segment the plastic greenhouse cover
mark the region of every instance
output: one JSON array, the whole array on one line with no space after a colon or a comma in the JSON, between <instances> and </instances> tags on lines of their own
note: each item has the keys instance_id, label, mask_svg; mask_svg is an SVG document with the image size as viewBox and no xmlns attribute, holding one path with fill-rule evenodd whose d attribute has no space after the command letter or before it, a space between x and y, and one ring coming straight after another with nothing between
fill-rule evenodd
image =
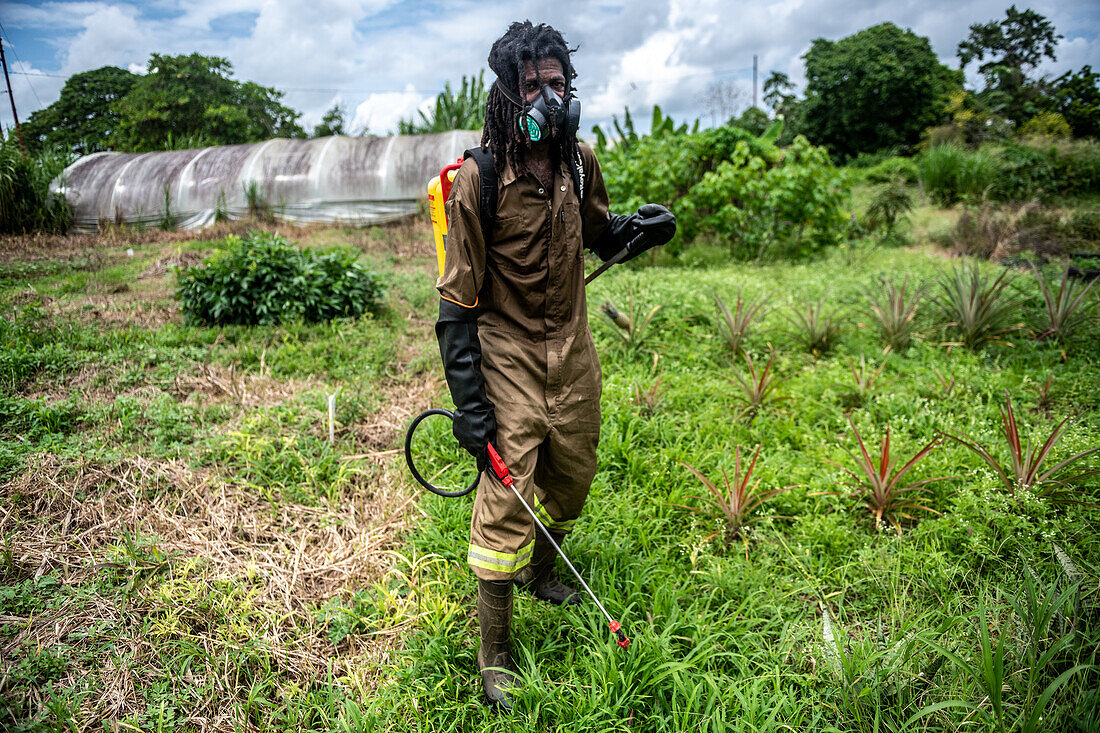
<instances>
[{"instance_id":1,"label":"plastic greenhouse cover","mask_svg":"<svg viewBox=\"0 0 1100 733\"><path fill-rule=\"evenodd\" d=\"M481 131L457 131L425 135L381 137L327 137L311 139L274 139L259 143L146 153L100 152L81 158L66 168L50 187L66 197L73 210L76 229L91 232L108 222L155 226L168 220L176 228L193 229L211 225L221 218L245 218L258 205L283 221L365 224L384 223L416 212L426 195L428 181L469 148L480 143Z\"/></svg>"}]
</instances>

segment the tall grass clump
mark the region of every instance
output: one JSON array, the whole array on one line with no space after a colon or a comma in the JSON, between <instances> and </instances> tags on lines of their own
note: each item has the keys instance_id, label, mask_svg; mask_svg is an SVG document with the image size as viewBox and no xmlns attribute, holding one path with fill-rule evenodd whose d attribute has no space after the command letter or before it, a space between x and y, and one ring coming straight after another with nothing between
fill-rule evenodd
<instances>
[{"instance_id":1,"label":"tall grass clump","mask_svg":"<svg viewBox=\"0 0 1100 733\"><path fill-rule=\"evenodd\" d=\"M932 147L922 153L918 161L921 184L926 195L939 204L950 205L964 198L980 198L996 184L999 170L997 157L987 150L968 151L955 144L944 144Z\"/></svg>"},{"instance_id":2,"label":"tall grass clump","mask_svg":"<svg viewBox=\"0 0 1100 733\"><path fill-rule=\"evenodd\" d=\"M33 157L24 157L16 140L9 137L0 141L0 234L16 234L37 231L62 232L70 226L72 219L71 211L64 198L50 193L50 183L65 169L72 159L71 153L59 150L46 150Z\"/></svg>"},{"instance_id":3,"label":"tall grass clump","mask_svg":"<svg viewBox=\"0 0 1100 733\"><path fill-rule=\"evenodd\" d=\"M381 279L358 262L355 251L334 249L318 253L299 249L278 234L252 232L246 238L226 237L224 248L197 265L178 272L177 294L186 321L206 325L240 325L273 324L289 320L324 321L339 317L353 317L380 306L384 287Z\"/></svg>"}]
</instances>

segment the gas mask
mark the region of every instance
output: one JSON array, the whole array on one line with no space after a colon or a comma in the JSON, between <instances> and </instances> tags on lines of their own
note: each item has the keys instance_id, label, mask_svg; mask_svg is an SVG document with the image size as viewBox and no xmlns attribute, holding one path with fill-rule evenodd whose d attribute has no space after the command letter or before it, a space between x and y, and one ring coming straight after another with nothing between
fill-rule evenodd
<instances>
[{"instance_id":1,"label":"gas mask","mask_svg":"<svg viewBox=\"0 0 1100 733\"><path fill-rule=\"evenodd\" d=\"M553 129L559 131L564 129L568 135L575 134L579 128L581 109L581 101L569 95L565 100L560 99L548 84L542 89L539 96L528 108L525 114L521 116L518 123L521 136L532 142L538 142L550 136ZM503 86L497 83L498 87L507 99L521 107L521 102L506 91Z\"/></svg>"},{"instance_id":2,"label":"gas mask","mask_svg":"<svg viewBox=\"0 0 1100 733\"><path fill-rule=\"evenodd\" d=\"M563 101L553 91L550 86L544 86L539 96L529 107L525 116L521 117L520 122L521 133L532 142L538 142L550 135L552 131L565 129L568 134L575 134L579 127L581 102L577 98L570 97Z\"/></svg>"}]
</instances>

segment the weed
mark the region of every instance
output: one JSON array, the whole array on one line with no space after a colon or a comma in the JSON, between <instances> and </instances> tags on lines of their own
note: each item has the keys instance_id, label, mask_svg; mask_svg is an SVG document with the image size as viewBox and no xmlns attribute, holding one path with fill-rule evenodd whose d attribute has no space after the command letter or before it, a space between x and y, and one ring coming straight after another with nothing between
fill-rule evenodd
<instances>
[{"instance_id":1,"label":"weed","mask_svg":"<svg viewBox=\"0 0 1100 733\"><path fill-rule=\"evenodd\" d=\"M271 223L274 219L272 208L266 198L259 182L255 180L251 180L243 185L244 195L247 203L249 219L258 222Z\"/></svg>"},{"instance_id":2,"label":"weed","mask_svg":"<svg viewBox=\"0 0 1100 733\"><path fill-rule=\"evenodd\" d=\"M907 484L902 483L903 477L933 450L942 441L938 438L928 443L899 468L897 460L891 457L890 442L890 429L887 425L877 462L869 453L850 415L847 419L860 451L859 457L845 449L858 468L859 474L835 462L829 461L853 478L852 484L857 490L853 497L863 501L874 518L876 530L884 520L891 524L900 537L901 531L900 519L913 519L913 512L920 510L939 513L922 503L927 500L921 495L929 493L926 484L948 478L944 476L925 479Z\"/></svg>"},{"instance_id":3,"label":"weed","mask_svg":"<svg viewBox=\"0 0 1100 733\"><path fill-rule=\"evenodd\" d=\"M1027 666L1018 672L1013 671L1008 629L1002 627L995 642L990 629L993 625L984 598L980 597L976 621L978 633L978 647L974 655L961 654L935 642L928 642L930 646L941 654L976 687L983 699L981 705L965 700L948 700L928 706L912 717L911 723L937 710L956 707L968 710L968 716L983 722L999 731L1018 731L1032 733L1050 729L1048 707L1055 694L1075 677L1091 669L1091 665L1079 664L1065 668L1058 655L1068 644L1068 637L1063 636L1052 643L1047 641L1053 611L1066 601L1066 595L1041 597L1035 584L1025 575L1023 586L1025 599L1013 598L1011 603L1023 622L1027 633L1021 661Z\"/></svg>"},{"instance_id":4,"label":"weed","mask_svg":"<svg viewBox=\"0 0 1100 733\"><path fill-rule=\"evenodd\" d=\"M910 346L915 330L915 318L918 306L923 295L922 289L918 288L911 293L907 292L908 284L908 275L899 287L889 278L881 278L875 287L868 287L864 293L886 346L896 352L904 351Z\"/></svg>"},{"instance_id":5,"label":"weed","mask_svg":"<svg viewBox=\"0 0 1100 733\"><path fill-rule=\"evenodd\" d=\"M1086 297L1096 281L1090 281L1082 287L1071 275L1068 266L1064 271L1056 294L1037 267L1031 263L1045 306L1044 317L1038 324L1036 338L1060 341L1068 337L1077 327L1088 319L1091 313L1084 307Z\"/></svg>"},{"instance_id":6,"label":"weed","mask_svg":"<svg viewBox=\"0 0 1100 733\"><path fill-rule=\"evenodd\" d=\"M1068 477L1060 477L1061 472L1087 456L1100 451L1099 446L1075 454L1063 460L1047 470L1041 471L1043 465L1065 430L1070 418L1065 418L1053 428L1042 443L1033 449L1030 438L1022 443L1010 398L1005 390L1005 406L1001 410L1003 435L1009 450L1009 463L1007 468L993 456L992 452L972 439L968 439L951 433L944 433L947 437L975 452L995 473L1008 493L1015 498L1020 491L1030 491L1046 498L1055 504L1084 503L1080 497L1085 495L1084 490L1076 488L1071 484L1085 477L1100 473L1100 469L1090 470Z\"/></svg>"},{"instance_id":7,"label":"weed","mask_svg":"<svg viewBox=\"0 0 1100 733\"><path fill-rule=\"evenodd\" d=\"M751 514L765 502L791 488L790 486L760 492L761 477L752 482L753 473L759 456L761 446L757 445L751 460L742 473L742 465L739 447L735 447L733 478L733 484L724 468L722 472L724 488L719 487L698 470L685 462L680 463L701 481L710 493L708 497L694 497L706 503L706 508L686 507L694 511L709 512L716 509L725 526L724 538L727 545L741 538L744 530Z\"/></svg>"},{"instance_id":8,"label":"weed","mask_svg":"<svg viewBox=\"0 0 1100 733\"><path fill-rule=\"evenodd\" d=\"M744 341L753 325L763 319L766 314L764 298L748 302L743 301L741 288L738 288L735 308L732 313L717 294L713 295L716 307L719 313L719 319L717 323L718 331L728 345L735 356L742 350Z\"/></svg>"},{"instance_id":9,"label":"weed","mask_svg":"<svg viewBox=\"0 0 1100 733\"><path fill-rule=\"evenodd\" d=\"M976 264L968 267L953 267L951 273L942 275L938 282L940 293L930 296L939 308L947 328L957 339L954 345L962 345L972 350L978 350L992 343L1007 343L1004 337L1020 327L1013 322L1022 300L1018 297L1009 295L1006 290L1010 282L1007 269L991 280Z\"/></svg>"},{"instance_id":10,"label":"weed","mask_svg":"<svg viewBox=\"0 0 1100 733\"><path fill-rule=\"evenodd\" d=\"M816 303L805 304L801 309L794 307L786 318L795 326L794 337L804 350L816 356L823 356L832 351L841 333L841 310L837 308L827 308L824 297Z\"/></svg>"}]
</instances>

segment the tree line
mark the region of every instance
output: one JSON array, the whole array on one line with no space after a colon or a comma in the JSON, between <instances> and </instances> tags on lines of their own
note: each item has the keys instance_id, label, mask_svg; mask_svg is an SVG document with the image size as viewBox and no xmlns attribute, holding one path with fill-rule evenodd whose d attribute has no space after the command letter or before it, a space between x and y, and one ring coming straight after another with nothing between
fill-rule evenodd
<instances>
[{"instance_id":1,"label":"tree line","mask_svg":"<svg viewBox=\"0 0 1100 733\"><path fill-rule=\"evenodd\" d=\"M800 97L786 74L773 71L763 85L763 99L771 114L755 106L725 122L760 133L776 118L784 119L783 145L801 134L814 144L825 146L838 161L887 149L908 152L923 141L954 140L971 145L1016 132L1062 137L1100 137L1100 76L1088 65L1052 80L1035 74L1043 59L1056 60L1057 43L1063 38L1045 17L1029 9L1021 11L1012 5L1001 20L973 24L957 47L958 69L940 63L928 39L887 21L839 40L815 39L803 58L807 83ZM300 113L283 104L283 91L234 78L229 60L197 54L175 56L152 54L144 75L108 66L69 77L56 102L32 114L22 130L30 152L61 148L81 155L101 150L141 151L253 142L272 138L347 134L346 110L335 104L308 135L299 122ZM398 123L400 134L481 128L486 94L483 73L463 79L457 90L448 83L428 112ZM979 89L966 89L964 68L976 61L982 82Z\"/></svg>"},{"instance_id":2,"label":"tree line","mask_svg":"<svg viewBox=\"0 0 1100 733\"><path fill-rule=\"evenodd\" d=\"M786 121L785 137L801 134L827 148L840 160L891 148L905 153L923 141L933 143L951 140L971 145L1013 133L1068 137L1100 137L1100 76L1088 65L1052 80L1035 74L1043 59L1057 60L1056 49L1062 37L1045 17L1029 9L1021 11L1012 5L1002 19L970 25L968 36L957 44L958 69L940 63L928 39L890 23L876 25L836 41L816 38L803 58L807 83L802 97L793 94L794 86L785 74L773 71L763 85L765 103ZM749 110L733 123L762 126L768 119L760 110ZM976 60L982 87L966 89L964 69Z\"/></svg>"}]
</instances>

